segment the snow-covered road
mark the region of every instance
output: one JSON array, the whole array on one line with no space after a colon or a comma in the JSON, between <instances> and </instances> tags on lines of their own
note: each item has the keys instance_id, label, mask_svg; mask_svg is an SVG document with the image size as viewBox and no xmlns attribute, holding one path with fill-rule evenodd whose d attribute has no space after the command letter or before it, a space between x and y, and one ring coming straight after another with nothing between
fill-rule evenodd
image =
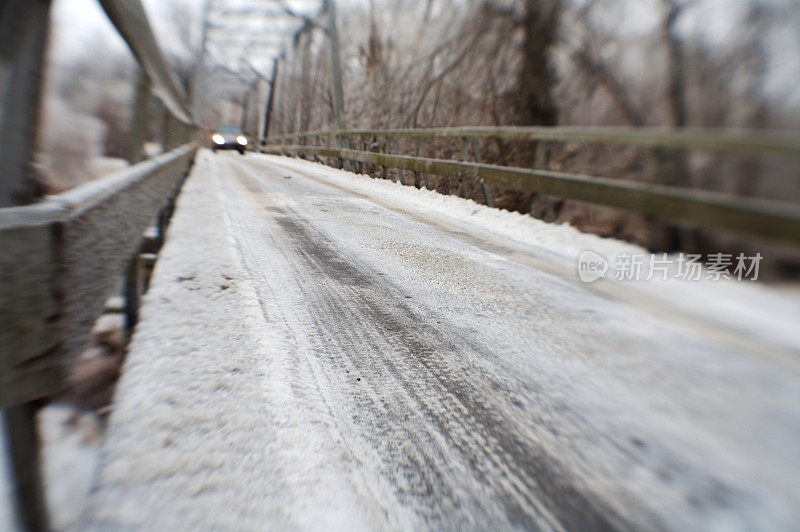
<instances>
[{"instance_id":1,"label":"snow-covered road","mask_svg":"<svg viewBox=\"0 0 800 532\"><path fill-rule=\"evenodd\" d=\"M118 393L87 522L97 527L384 529L775 529L796 527L800 513L800 308L799 297L732 283L668 284L581 283L575 274L575 253L587 247L601 252L631 247L475 205L468 201L347 174L307 162L272 156L202 153L184 189L144 307Z\"/></svg>"}]
</instances>

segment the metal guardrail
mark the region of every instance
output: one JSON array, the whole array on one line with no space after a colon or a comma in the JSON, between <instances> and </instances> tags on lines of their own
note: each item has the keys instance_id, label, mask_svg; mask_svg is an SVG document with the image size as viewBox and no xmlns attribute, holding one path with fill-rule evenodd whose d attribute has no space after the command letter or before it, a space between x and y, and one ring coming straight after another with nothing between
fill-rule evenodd
<instances>
[{"instance_id":1,"label":"metal guardrail","mask_svg":"<svg viewBox=\"0 0 800 532\"><path fill-rule=\"evenodd\" d=\"M589 144L623 145L653 148L667 148L718 151L755 155L782 156L800 159L800 135L773 131L756 132L752 131L737 131L718 129L674 130L659 128L587 127L564 126L560 127L455 127L404 129L359 129L343 131L327 130L293 133L273 137L278 141L315 137L363 137L372 136L390 138L438 139L499 139L513 141L579 142Z\"/></svg>"},{"instance_id":2,"label":"metal guardrail","mask_svg":"<svg viewBox=\"0 0 800 532\"><path fill-rule=\"evenodd\" d=\"M131 327L135 321L141 282L140 250L145 229L156 219L163 229L181 184L191 164L196 148L195 144L188 144L155 158L30 206L0 209L0 316L0 406L4 411L20 525L26 530L48 530L48 520L39 466L38 437L35 420L39 398L56 393L62 389L75 359L84 346L95 320L102 314L105 302L125 279L127 324Z\"/></svg>"},{"instance_id":3,"label":"metal guardrail","mask_svg":"<svg viewBox=\"0 0 800 532\"><path fill-rule=\"evenodd\" d=\"M488 201L490 197L485 186L490 185L500 188L586 202L654 216L663 220L723 230L800 246L800 205L781 201L749 198L708 191L537 169L507 167L476 162L457 161L305 145L270 145L262 148L267 152L287 154L313 154L421 173L472 180L483 185ZM527 140L631 145L652 148L692 149L722 151L740 154L800 158L800 137L774 133L714 131L687 131L667 132L662 130L614 128L472 127L387 130L320 131L283 135L277 139L347 136L426 139L431 138Z\"/></svg>"},{"instance_id":4,"label":"metal guardrail","mask_svg":"<svg viewBox=\"0 0 800 532\"><path fill-rule=\"evenodd\" d=\"M129 136L137 153L143 141L151 84L168 112L164 117L164 147L170 152L38 203L42 189L32 163L40 113L42 78L50 2L45 0L3 0L0 10L0 246L4 252L0 256L0 399L12 473L17 522L25 530L48 530L49 522L41 477L36 416L40 398L59 392L96 319L101 315L106 298L126 279L128 325L135 321L139 294L141 262L139 252L145 228L157 219L162 226L179 187L191 163L196 147L190 140L195 126L185 93L159 47L140 0L99 0L106 12L131 49L147 79L140 84L135 112L136 122ZM130 161L141 159L135 152Z\"/></svg>"},{"instance_id":5,"label":"metal guardrail","mask_svg":"<svg viewBox=\"0 0 800 532\"><path fill-rule=\"evenodd\" d=\"M45 200L35 206L0 209L0 246L5 251L0 257L0 352L0 408L22 403L59 391L75 358L80 352L96 319L102 312L104 304L124 277L129 264L138 254L145 230L173 200L194 155L195 145L186 145L170 152Z\"/></svg>"}]
</instances>

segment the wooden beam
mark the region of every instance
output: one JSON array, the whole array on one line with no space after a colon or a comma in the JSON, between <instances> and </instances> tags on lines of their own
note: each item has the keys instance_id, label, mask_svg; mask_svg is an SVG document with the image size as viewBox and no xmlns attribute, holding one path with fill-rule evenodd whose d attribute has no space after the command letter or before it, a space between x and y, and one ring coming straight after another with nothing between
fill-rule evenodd
<instances>
[{"instance_id":1,"label":"wooden beam","mask_svg":"<svg viewBox=\"0 0 800 532\"><path fill-rule=\"evenodd\" d=\"M800 246L800 206L780 201L743 198L721 193L574 174L435 159L383 154L341 149L304 146L278 146L266 146L264 151L272 153L311 153L357 161L385 165L412 171L431 173L449 177L468 176L480 183L490 184L504 189L539 193L584 202L608 206L655 216L661 219L769 239L775 241Z\"/></svg>"},{"instance_id":2,"label":"wooden beam","mask_svg":"<svg viewBox=\"0 0 800 532\"><path fill-rule=\"evenodd\" d=\"M573 142L593 144L622 145L725 152L747 155L758 155L795 158L800 158L800 135L781 132L719 129L692 129L674 130L659 128L592 127L561 126L557 127L510 127L453 127L435 128L333 131L315 131L286 135L282 140L298 136L381 136L399 138L473 138L478 139L495 138L514 141L538 141Z\"/></svg>"}]
</instances>

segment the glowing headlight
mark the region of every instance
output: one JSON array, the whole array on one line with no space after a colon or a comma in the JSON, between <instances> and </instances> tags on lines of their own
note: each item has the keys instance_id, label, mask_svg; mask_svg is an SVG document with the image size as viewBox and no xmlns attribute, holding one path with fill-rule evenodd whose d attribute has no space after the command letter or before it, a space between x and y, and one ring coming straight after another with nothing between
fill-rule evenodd
<instances>
[{"instance_id":1,"label":"glowing headlight","mask_svg":"<svg viewBox=\"0 0 800 532\"><path fill-rule=\"evenodd\" d=\"M237 143L243 146L246 146L248 143L247 139L244 136L240 135L236 138Z\"/></svg>"},{"instance_id":2,"label":"glowing headlight","mask_svg":"<svg viewBox=\"0 0 800 532\"><path fill-rule=\"evenodd\" d=\"M213 142L219 145L224 144L225 141L223 136L219 134L215 134L211 137Z\"/></svg>"}]
</instances>

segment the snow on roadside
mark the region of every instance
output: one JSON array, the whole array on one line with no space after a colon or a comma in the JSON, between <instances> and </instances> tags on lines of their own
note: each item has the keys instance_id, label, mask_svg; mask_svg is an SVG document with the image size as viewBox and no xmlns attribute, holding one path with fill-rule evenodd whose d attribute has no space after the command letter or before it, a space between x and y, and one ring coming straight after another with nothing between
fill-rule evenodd
<instances>
[{"instance_id":1,"label":"snow on roadside","mask_svg":"<svg viewBox=\"0 0 800 532\"><path fill-rule=\"evenodd\" d=\"M402 185L396 182L348 172L305 160L274 155L259 155L267 161L295 171L312 172L315 177L328 180L333 184L422 216L460 225L466 224L495 234L498 242L510 241L548 255L563 267L572 269L573 278L578 281L577 264L579 256L585 250L594 251L612 264L619 254L643 255L642 271L647 272L651 257L645 249L622 241L581 232L568 224L552 224L518 213L480 205L472 200ZM647 297L663 301L681 311L781 346L796 354L800 354L800 304L800 290L797 286L778 288L748 281L720 280L686 281L669 277L666 281L655 279L623 282L612 279L596 281L598 285L630 288L643 292Z\"/></svg>"},{"instance_id":2,"label":"snow on roadside","mask_svg":"<svg viewBox=\"0 0 800 532\"><path fill-rule=\"evenodd\" d=\"M431 214L474 223L522 244L536 247L570 260L576 259L578 254L585 249L593 249L604 255L614 255L621 252L644 253L643 248L620 241L582 232L566 224L551 224L521 213L484 206L472 200L450 195L445 195L424 188L418 189L389 180L377 179L361 174L356 174L305 160L271 155L262 155L271 162L289 167L313 171L315 176L325 177L334 180L337 185L346 185L349 189L365 195L377 197L393 205L426 214Z\"/></svg>"},{"instance_id":3,"label":"snow on roadside","mask_svg":"<svg viewBox=\"0 0 800 532\"><path fill-rule=\"evenodd\" d=\"M77 529L87 506L103 438L103 430L97 417L91 413L78 412L70 405L54 404L46 407L39 413L39 422L44 452L43 460L45 480L48 488L47 495L48 504L51 511L51 525L53 530L64 531Z\"/></svg>"}]
</instances>

